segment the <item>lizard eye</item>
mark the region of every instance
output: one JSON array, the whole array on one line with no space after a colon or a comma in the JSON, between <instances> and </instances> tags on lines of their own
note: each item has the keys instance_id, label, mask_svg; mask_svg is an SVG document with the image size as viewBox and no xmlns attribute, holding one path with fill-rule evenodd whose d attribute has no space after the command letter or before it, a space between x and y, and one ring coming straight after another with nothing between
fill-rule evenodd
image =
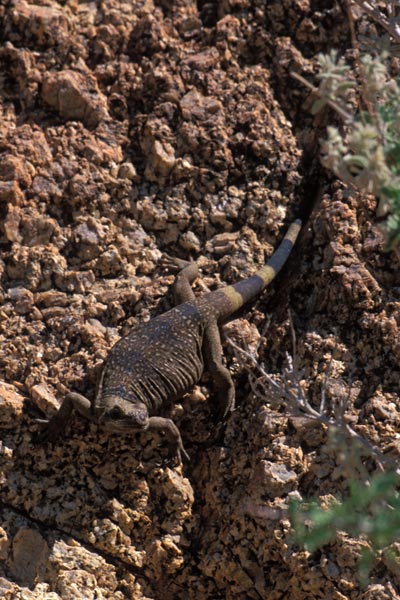
<instances>
[{"instance_id":1,"label":"lizard eye","mask_svg":"<svg viewBox=\"0 0 400 600\"><path fill-rule=\"evenodd\" d=\"M123 414L121 408L118 406L114 406L109 412L109 417L111 417L113 419L117 419L121 418Z\"/></svg>"}]
</instances>

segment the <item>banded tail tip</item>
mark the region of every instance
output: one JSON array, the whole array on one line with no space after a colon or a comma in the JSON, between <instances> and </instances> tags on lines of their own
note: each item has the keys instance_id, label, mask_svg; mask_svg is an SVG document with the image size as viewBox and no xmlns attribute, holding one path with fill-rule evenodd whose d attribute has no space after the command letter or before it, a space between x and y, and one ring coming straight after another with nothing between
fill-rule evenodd
<instances>
[{"instance_id":1,"label":"banded tail tip","mask_svg":"<svg viewBox=\"0 0 400 600\"><path fill-rule=\"evenodd\" d=\"M302 221L299 219L295 219L297 220L293 221L289 228L284 237L285 240L288 240L294 244L297 238L302 226Z\"/></svg>"},{"instance_id":2,"label":"banded tail tip","mask_svg":"<svg viewBox=\"0 0 400 600\"><path fill-rule=\"evenodd\" d=\"M281 269L288 258L297 238L302 226L301 220L297 218L289 227L285 235L280 244L268 261L265 266L260 272L266 284L275 277L275 276Z\"/></svg>"}]
</instances>

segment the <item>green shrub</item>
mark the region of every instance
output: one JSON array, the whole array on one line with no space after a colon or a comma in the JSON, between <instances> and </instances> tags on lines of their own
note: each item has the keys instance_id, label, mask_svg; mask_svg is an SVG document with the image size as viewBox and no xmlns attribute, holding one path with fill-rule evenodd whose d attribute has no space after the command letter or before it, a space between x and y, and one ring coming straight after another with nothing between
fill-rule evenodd
<instances>
[{"instance_id":1,"label":"green shrub","mask_svg":"<svg viewBox=\"0 0 400 600\"><path fill-rule=\"evenodd\" d=\"M385 52L377 56L366 54L361 56L358 64L359 72L356 76L342 58L338 58L334 51L327 55L319 55L318 98L311 109L315 114L328 104L335 109L343 122L343 127L330 126L327 130L327 137L321 144L322 163L331 170L345 183L363 192L374 194L379 198L378 216L386 215L386 236L388 249L392 249L400 240L400 88L398 82L390 77L387 66L389 55ZM365 110L352 110L351 99L356 106L364 106Z\"/></svg>"},{"instance_id":2,"label":"green shrub","mask_svg":"<svg viewBox=\"0 0 400 600\"><path fill-rule=\"evenodd\" d=\"M350 481L348 485L348 494L344 499L332 502L328 508L323 508L317 501L303 502L296 500L290 502L289 515L296 541L311 552L328 543L333 541L339 531L345 532L354 537L366 540L371 550L364 551L360 564L361 575L365 579L372 562L379 551L385 549L400 538L400 496L397 490L400 480L399 476L392 472L382 472L371 477L368 482Z\"/></svg>"}]
</instances>

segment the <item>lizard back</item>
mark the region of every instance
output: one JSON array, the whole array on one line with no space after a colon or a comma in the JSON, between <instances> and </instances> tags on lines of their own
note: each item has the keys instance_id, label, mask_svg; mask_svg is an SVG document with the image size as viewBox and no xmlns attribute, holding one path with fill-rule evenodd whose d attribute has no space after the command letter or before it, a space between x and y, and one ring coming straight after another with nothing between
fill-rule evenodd
<instances>
[{"instance_id":1,"label":"lizard back","mask_svg":"<svg viewBox=\"0 0 400 600\"><path fill-rule=\"evenodd\" d=\"M167 402L173 401L189 391L200 378L203 370L202 346L204 327L204 318L194 302L186 302L136 327L113 346L105 362L96 401L96 405L101 405L103 399L113 395L118 396L134 402L138 400L146 405L150 414L155 414L160 407Z\"/></svg>"}]
</instances>

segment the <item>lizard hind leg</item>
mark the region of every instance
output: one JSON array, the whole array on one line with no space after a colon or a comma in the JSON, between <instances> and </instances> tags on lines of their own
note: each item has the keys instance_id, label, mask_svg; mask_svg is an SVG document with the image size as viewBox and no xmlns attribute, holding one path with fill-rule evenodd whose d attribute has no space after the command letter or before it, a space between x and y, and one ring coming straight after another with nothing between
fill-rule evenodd
<instances>
[{"instance_id":1,"label":"lizard hind leg","mask_svg":"<svg viewBox=\"0 0 400 600\"><path fill-rule=\"evenodd\" d=\"M235 390L233 381L230 372L224 364L222 358L223 354L220 333L216 320L213 320L207 327L204 334L203 345L203 357L206 369L210 373L213 383L215 398L215 403L214 414L216 420L224 420L233 411L235 403Z\"/></svg>"},{"instance_id":2,"label":"lizard hind leg","mask_svg":"<svg viewBox=\"0 0 400 600\"><path fill-rule=\"evenodd\" d=\"M195 295L191 286L193 282L199 275L197 263L173 257L171 257L165 254L162 260L162 266L171 270L172 271L177 273L173 288L175 305L178 305L185 302L195 300Z\"/></svg>"}]
</instances>

